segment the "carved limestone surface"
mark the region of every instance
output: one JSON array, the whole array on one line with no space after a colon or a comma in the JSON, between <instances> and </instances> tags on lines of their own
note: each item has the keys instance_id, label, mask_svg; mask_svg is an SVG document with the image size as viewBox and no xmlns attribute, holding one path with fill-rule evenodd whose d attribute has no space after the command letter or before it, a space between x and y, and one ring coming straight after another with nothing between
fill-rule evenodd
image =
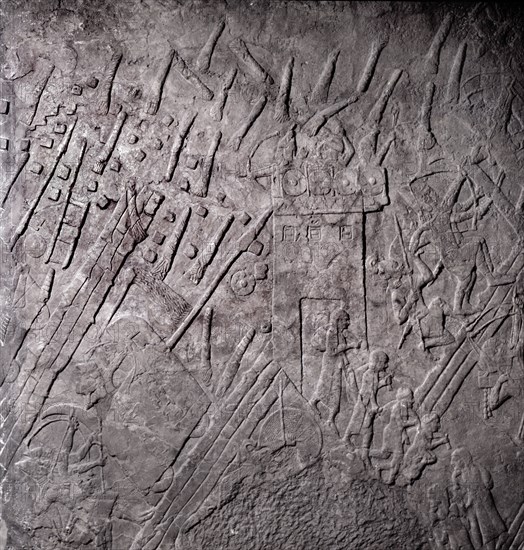
<instances>
[{"instance_id":1,"label":"carved limestone surface","mask_svg":"<svg viewBox=\"0 0 524 550\"><path fill-rule=\"evenodd\" d=\"M289 0L0 0L0 550L524 550L524 9L506 2L389 2Z\"/></svg>"}]
</instances>

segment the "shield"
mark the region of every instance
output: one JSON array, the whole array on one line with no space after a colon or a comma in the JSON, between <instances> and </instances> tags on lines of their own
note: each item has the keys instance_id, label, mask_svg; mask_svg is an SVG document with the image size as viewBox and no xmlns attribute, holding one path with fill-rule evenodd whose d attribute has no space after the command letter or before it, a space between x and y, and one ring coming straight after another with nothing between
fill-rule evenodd
<instances>
[{"instance_id":1,"label":"shield","mask_svg":"<svg viewBox=\"0 0 524 550\"><path fill-rule=\"evenodd\" d=\"M333 171L330 166L318 165L313 166L308 166L308 177L310 193L312 195L326 195L331 193L333 188Z\"/></svg>"},{"instance_id":2,"label":"shield","mask_svg":"<svg viewBox=\"0 0 524 550\"><path fill-rule=\"evenodd\" d=\"M386 173L384 169L379 167L359 167L359 183L364 197L377 197L381 195L385 192L386 184Z\"/></svg>"},{"instance_id":3,"label":"shield","mask_svg":"<svg viewBox=\"0 0 524 550\"><path fill-rule=\"evenodd\" d=\"M335 176L335 190L338 195L347 196L358 195L360 191L359 178L359 173L358 169L346 169L338 172Z\"/></svg>"},{"instance_id":4,"label":"shield","mask_svg":"<svg viewBox=\"0 0 524 550\"><path fill-rule=\"evenodd\" d=\"M291 169L284 173L282 177L281 183L283 192L286 195L294 196L298 196L304 193L307 189L307 182L303 174L299 171L295 169Z\"/></svg>"}]
</instances>

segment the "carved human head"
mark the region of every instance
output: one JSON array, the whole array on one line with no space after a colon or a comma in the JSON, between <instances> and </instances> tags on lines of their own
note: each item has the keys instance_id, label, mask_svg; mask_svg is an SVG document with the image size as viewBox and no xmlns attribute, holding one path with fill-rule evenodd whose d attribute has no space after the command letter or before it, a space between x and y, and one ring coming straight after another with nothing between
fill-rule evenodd
<instances>
[{"instance_id":1,"label":"carved human head","mask_svg":"<svg viewBox=\"0 0 524 550\"><path fill-rule=\"evenodd\" d=\"M350 317L348 312L344 308L339 308L332 313L330 321L336 327L338 331L342 331L347 329L350 324Z\"/></svg>"},{"instance_id":2,"label":"carved human head","mask_svg":"<svg viewBox=\"0 0 524 550\"><path fill-rule=\"evenodd\" d=\"M88 397L87 408L89 408L105 397L107 394L107 385L101 370L94 362L84 362L76 365L76 379L75 390L80 395Z\"/></svg>"},{"instance_id":3,"label":"carved human head","mask_svg":"<svg viewBox=\"0 0 524 550\"><path fill-rule=\"evenodd\" d=\"M375 371L379 372L386 369L389 361L389 356L384 352L380 350L373 350L370 355L371 364Z\"/></svg>"},{"instance_id":4,"label":"carved human head","mask_svg":"<svg viewBox=\"0 0 524 550\"><path fill-rule=\"evenodd\" d=\"M384 259L377 262L375 270L386 282L390 286L397 288L402 284L402 278L406 272L404 265L396 260L392 259Z\"/></svg>"},{"instance_id":5,"label":"carved human head","mask_svg":"<svg viewBox=\"0 0 524 550\"><path fill-rule=\"evenodd\" d=\"M463 447L459 447L452 452L451 458L451 462L454 468L458 469L466 467L474 462L471 453L467 449Z\"/></svg>"}]
</instances>

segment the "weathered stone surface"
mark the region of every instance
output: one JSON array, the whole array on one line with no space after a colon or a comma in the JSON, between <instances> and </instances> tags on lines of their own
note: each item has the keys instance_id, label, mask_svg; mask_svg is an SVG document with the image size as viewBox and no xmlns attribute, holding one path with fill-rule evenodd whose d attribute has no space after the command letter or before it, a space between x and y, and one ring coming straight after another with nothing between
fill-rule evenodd
<instances>
[{"instance_id":1,"label":"weathered stone surface","mask_svg":"<svg viewBox=\"0 0 524 550\"><path fill-rule=\"evenodd\" d=\"M213 548L224 550L523 550L524 544L524 189L523 185L524 113L522 9L503 3L347 2L118 0L1 1L0 97L0 346L0 550L193 550Z\"/></svg>"}]
</instances>

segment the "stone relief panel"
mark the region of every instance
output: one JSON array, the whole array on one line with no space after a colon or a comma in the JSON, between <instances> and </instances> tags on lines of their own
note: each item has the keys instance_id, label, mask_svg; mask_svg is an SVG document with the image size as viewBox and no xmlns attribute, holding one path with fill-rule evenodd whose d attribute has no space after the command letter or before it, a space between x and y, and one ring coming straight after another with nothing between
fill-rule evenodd
<instances>
[{"instance_id":1,"label":"stone relief panel","mask_svg":"<svg viewBox=\"0 0 524 550\"><path fill-rule=\"evenodd\" d=\"M524 550L524 74L522 9L505 3L481 3L147 0L105 2L6 0L0 3L0 297L0 550L198 550L203 549Z\"/></svg>"}]
</instances>

